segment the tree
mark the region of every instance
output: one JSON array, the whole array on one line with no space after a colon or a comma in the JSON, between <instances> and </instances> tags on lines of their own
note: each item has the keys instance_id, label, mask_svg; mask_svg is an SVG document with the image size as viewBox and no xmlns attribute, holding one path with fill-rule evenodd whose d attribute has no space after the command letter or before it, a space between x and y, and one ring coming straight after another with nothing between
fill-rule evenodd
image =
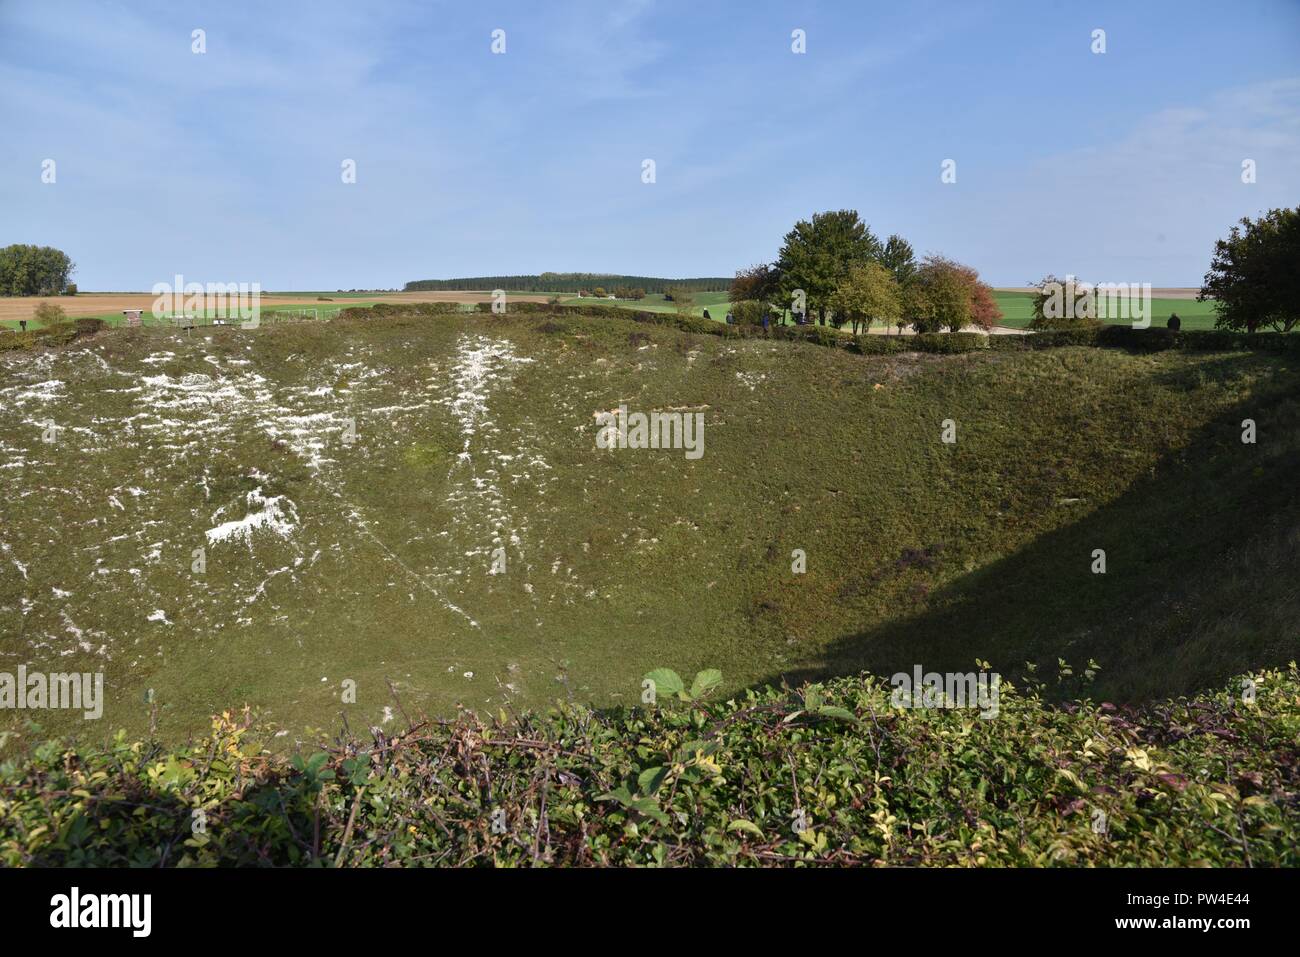
<instances>
[{"instance_id":1,"label":"tree","mask_svg":"<svg viewBox=\"0 0 1300 957\"><path fill-rule=\"evenodd\" d=\"M779 273L769 264L761 263L744 269L737 270L729 291L729 301L736 302L751 300L763 301L774 298L780 294Z\"/></svg>"},{"instance_id":2,"label":"tree","mask_svg":"<svg viewBox=\"0 0 1300 957\"><path fill-rule=\"evenodd\" d=\"M971 320L970 292L966 282L950 260L935 256L927 256L918 270L917 279L924 289L929 306L928 315L916 327L918 332L938 332L946 328L952 331L958 331Z\"/></svg>"},{"instance_id":3,"label":"tree","mask_svg":"<svg viewBox=\"0 0 1300 957\"><path fill-rule=\"evenodd\" d=\"M42 296L62 294L68 285L70 277L76 267L67 254L56 248L17 244L0 249L0 295L15 296Z\"/></svg>"},{"instance_id":4,"label":"tree","mask_svg":"<svg viewBox=\"0 0 1300 957\"><path fill-rule=\"evenodd\" d=\"M823 325L830 298L840 281L852 265L880 258L881 245L855 210L840 210L814 214L810 220L800 220L784 238L776 266L780 276L780 287L783 298L788 302L793 300L797 290L803 291L807 308L816 311Z\"/></svg>"},{"instance_id":5,"label":"tree","mask_svg":"<svg viewBox=\"0 0 1300 957\"><path fill-rule=\"evenodd\" d=\"M762 313L766 315L772 303L781 297L780 275L774 267L763 262L745 269L737 270L729 292L729 301L734 304L751 301L761 304ZM783 319L784 311L782 307L779 311Z\"/></svg>"},{"instance_id":6,"label":"tree","mask_svg":"<svg viewBox=\"0 0 1300 957\"><path fill-rule=\"evenodd\" d=\"M918 332L958 331L973 323L988 331L1002 315L989 287L980 281L977 269L939 255L930 255L922 262L910 286L917 287L908 303L917 313L912 322Z\"/></svg>"},{"instance_id":7,"label":"tree","mask_svg":"<svg viewBox=\"0 0 1300 957\"><path fill-rule=\"evenodd\" d=\"M959 279L966 285L970 299L969 318L970 323L986 332L991 331L1003 314L994 297L992 288L980 280L978 272L974 267L948 260L943 260L945 268L953 270ZM959 332L959 327L950 330Z\"/></svg>"},{"instance_id":8,"label":"tree","mask_svg":"<svg viewBox=\"0 0 1300 957\"><path fill-rule=\"evenodd\" d=\"M979 280L977 272L972 286L972 296L971 315L972 323L986 332L991 332L999 320L1003 318L1003 313L995 298L991 287Z\"/></svg>"},{"instance_id":9,"label":"tree","mask_svg":"<svg viewBox=\"0 0 1300 957\"><path fill-rule=\"evenodd\" d=\"M847 319L851 322L854 336L858 334L860 324L868 331L872 321L883 320L887 326L901 315L901 306L899 286L890 270L878 262L868 262L851 266L831 297L831 306L838 322Z\"/></svg>"},{"instance_id":10,"label":"tree","mask_svg":"<svg viewBox=\"0 0 1300 957\"><path fill-rule=\"evenodd\" d=\"M691 291L683 287L675 286L668 288L665 292L665 300L673 302L678 314L689 314L694 304L694 297Z\"/></svg>"},{"instance_id":11,"label":"tree","mask_svg":"<svg viewBox=\"0 0 1300 957\"><path fill-rule=\"evenodd\" d=\"M909 324L918 331L929 331L933 326L934 311L927 286L918 276L914 278L901 288L900 302L901 310L898 325L900 333Z\"/></svg>"},{"instance_id":12,"label":"tree","mask_svg":"<svg viewBox=\"0 0 1300 957\"><path fill-rule=\"evenodd\" d=\"M1216 327L1251 332L1266 327L1279 332L1288 332L1300 322L1300 209L1294 209L1273 209L1256 221L1245 218L1231 228L1228 238L1216 241L1213 258L1198 296L1199 301L1216 300Z\"/></svg>"},{"instance_id":13,"label":"tree","mask_svg":"<svg viewBox=\"0 0 1300 957\"><path fill-rule=\"evenodd\" d=\"M1063 280L1049 273L1037 286L1032 303L1033 316L1027 328L1036 330L1069 329L1092 327L1100 324L1096 317L1096 300L1092 284L1080 281L1070 274Z\"/></svg>"},{"instance_id":14,"label":"tree","mask_svg":"<svg viewBox=\"0 0 1300 957\"><path fill-rule=\"evenodd\" d=\"M34 308L33 319L45 327L65 321L67 317L65 312L61 306L43 300Z\"/></svg>"},{"instance_id":15,"label":"tree","mask_svg":"<svg viewBox=\"0 0 1300 957\"><path fill-rule=\"evenodd\" d=\"M897 234L893 234L888 237L881 254L881 261L885 267L889 269L900 286L909 282L914 276L917 269L913 248L910 243Z\"/></svg>"}]
</instances>

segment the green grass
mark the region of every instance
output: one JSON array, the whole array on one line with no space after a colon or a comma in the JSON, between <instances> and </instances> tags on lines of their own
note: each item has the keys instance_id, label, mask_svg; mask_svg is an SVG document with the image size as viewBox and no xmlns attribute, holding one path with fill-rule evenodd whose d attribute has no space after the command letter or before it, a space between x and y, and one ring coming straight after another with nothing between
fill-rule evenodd
<instances>
[{"instance_id":1,"label":"green grass","mask_svg":"<svg viewBox=\"0 0 1300 957\"><path fill-rule=\"evenodd\" d=\"M147 727L151 688L160 733L174 740L204 727L212 710L250 702L294 733L336 725L342 712L357 729L401 713L541 704L559 694L606 705L638 701L641 675L656 666L723 669L729 688L859 671L968 670L978 656L1010 676L1031 662L1098 660L1097 694L1130 700L1182 693L1295 655L1297 508L1290 493L1300 457L1300 379L1286 358L1252 353L1139 355L1099 348L868 357L796 343L700 336L614 318L460 315L441 318L370 318L179 334L154 327L99 336L53 353L0 356L0 665L106 671L107 717L92 727L55 711L41 717L51 728L93 734ZM597 451L593 414L626 403L634 410L698 408L706 415L705 456L695 462L674 451ZM278 495L285 536L263 526L244 541L208 542L206 531L259 512ZM474 401L473 352L507 349L516 359L484 358L492 373ZM1242 418L1258 420L1259 444L1239 442ZM940 443L941 421L956 420L958 444ZM1107 550L1108 574L1090 573L1095 548ZM807 552L807 574L791 574L791 550ZM505 547L507 573L489 574L495 548ZM206 572L191 571L197 547L206 547ZM344 680L356 681L356 704L343 703ZM53 444L41 441L47 423L62 427ZM342 441L350 418L358 440Z\"/></svg>"},{"instance_id":2,"label":"green grass","mask_svg":"<svg viewBox=\"0 0 1300 957\"><path fill-rule=\"evenodd\" d=\"M666 300L662 294L647 294L642 300L596 300L589 297L579 298L575 296L561 298L561 304L588 304L597 303L635 310L665 313L677 313L677 307L673 302ZM729 302L729 293L724 292L693 292L693 304L689 314L701 317L705 308L709 309L712 319L724 322Z\"/></svg>"},{"instance_id":3,"label":"green grass","mask_svg":"<svg viewBox=\"0 0 1300 957\"><path fill-rule=\"evenodd\" d=\"M1191 300L1152 298L1153 316L1152 325L1164 326L1170 314L1176 312L1183 321L1182 329L1213 329L1216 316L1213 302L1199 302ZM998 291L993 294L1005 317L998 324L1013 328L1026 328L1032 318L1031 293ZM594 302L634 310L668 313L676 313L676 307L661 294L649 294L641 300L595 300L590 297L580 298L563 294L560 301L564 304L590 304ZM264 313L280 310L287 311L304 308L318 308L321 318L331 318L343 308L372 306L376 301L367 294L355 293L320 293L335 301L295 307L265 307ZM724 321L729 303L728 292L696 292L690 315L701 316L707 307L714 321ZM112 325L124 325L124 318L119 311L91 315L69 314L69 318L89 317L102 319ZM17 321L0 321L0 327L18 329ZM318 294L310 292L275 293L279 295L305 296ZM41 324L31 320L27 326L32 329L41 328ZM147 315L144 322L161 324Z\"/></svg>"},{"instance_id":4,"label":"green grass","mask_svg":"<svg viewBox=\"0 0 1300 957\"><path fill-rule=\"evenodd\" d=\"M1152 313L1151 325L1164 327L1171 313L1177 313L1181 320L1181 328L1185 330L1214 329L1217 315L1214 301L1200 302L1194 300L1163 298L1153 298L1151 303ZM1032 294L1027 292L997 292L993 295L1004 316L998 324L1014 328L1027 328L1032 318ZM1128 324L1128 320L1114 320L1119 324Z\"/></svg>"},{"instance_id":5,"label":"green grass","mask_svg":"<svg viewBox=\"0 0 1300 957\"><path fill-rule=\"evenodd\" d=\"M1214 303L1180 299L1152 298L1152 325L1164 326L1171 313L1177 313L1182 320L1182 328L1188 330L1213 329L1216 316ZM1026 328L1032 318L1032 294L1025 292L1010 292L996 291L993 295L1004 316L998 324L1012 328ZM670 313L676 311L674 304L665 300L662 295L648 295L642 300L595 300L588 298L567 297L560 300L564 304L589 304L595 301L628 309ZM704 308L708 308L713 319L724 322L729 301L727 292L695 293L695 303L690 311L692 315L701 316Z\"/></svg>"}]
</instances>

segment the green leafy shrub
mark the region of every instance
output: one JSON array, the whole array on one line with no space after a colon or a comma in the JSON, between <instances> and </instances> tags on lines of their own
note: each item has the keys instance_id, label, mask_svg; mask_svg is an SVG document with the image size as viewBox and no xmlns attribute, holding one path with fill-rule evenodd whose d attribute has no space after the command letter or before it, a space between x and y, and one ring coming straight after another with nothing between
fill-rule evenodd
<instances>
[{"instance_id":1,"label":"green leafy shrub","mask_svg":"<svg viewBox=\"0 0 1300 957\"><path fill-rule=\"evenodd\" d=\"M85 336L93 335L106 328L107 324L102 320L94 317L71 320L64 320L38 328L30 328L25 331L13 331L0 334L0 351L9 351L65 345Z\"/></svg>"},{"instance_id":2,"label":"green leafy shrub","mask_svg":"<svg viewBox=\"0 0 1300 957\"><path fill-rule=\"evenodd\" d=\"M1017 337L1025 340L1029 348L1048 348L1068 346L1095 346L1103 343L1102 336L1108 327L1096 325L1081 325L1073 328L1044 330L1029 336Z\"/></svg>"},{"instance_id":3,"label":"green leafy shrub","mask_svg":"<svg viewBox=\"0 0 1300 957\"><path fill-rule=\"evenodd\" d=\"M1100 344L1118 346L1138 351L1153 352L1162 351L1174 348L1182 343L1181 332L1167 328L1155 327L1144 329L1136 329L1127 326L1113 325L1102 328L1098 333L1096 341Z\"/></svg>"},{"instance_id":4,"label":"green leafy shrub","mask_svg":"<svg viewBox=\"0 0 1300 957\"><path fill-rule=\"evenodd\" d=\"M736 324L745 325L761 326L763 317L767 307L764 303L756 300L743 300L729 304L729 309Z\"/></svg>"},{"instance_id":5,"label":"green leafy shrub","mask_svg":"<svg viewBox=\"0 0 1300 957\"><path fill-rule=\"evenodd\" d=\"M942 354L959 354L988 348L991 337L976 333L923 333L909 336L864 335L857 338L852 350L865 355L880 355L919 352Z\"/></svg>"},{"instance_id":6,"label":"green leafy shrub","mask_svg":"<svg viewBox=\"0 0 1300 957\"><path fill-rule=\"evenodd\" d=\"M988 348L988 336L977 333L956 332L947 334L937 333L918 334L912 337L914 349L918 351L943 354L955 354L975 351Z\"/></svg>"},{"instance_id":7,"label":"green leafy shrub","mask_svg":"<svg viewBox=\"0 0 1300 957\"><path fill-rule=\"evenodd\" d=\"M897 354L907 351L907 345L904 339L913 337L873 335L859 336L852 350L865 355L878 355Z\"/></svg>"},{"instance_id":8,"label":"green leafy shrub","mask_svg":"<svg viewBox=\"0 0 1300 957\"><path fill-rule=\"evenodd\" d=\"M820 326L816 325L802 326L780 326L776 328L775 333L776 338L797 341L809 342L818 345L842 348L850 348L854 345L855 339L848 331L841 331L829 326Z\"/></svg>"},{"instance_id":9,"label":"green leafy shrub","mask_svg":"<svg viewBox=\"0 0 1300 957\"><path fill-rule=\"evenodd\" d=\"M988 346L990 350L1002 352L1010 352L1024 349L1029 347L1018 340L1031 337L1015 335L990 335Z\"/></svg>"},{"instance_id":10,"label":"green leafy shrub","mask_svg":"<svg viewBox=\"0 0 1300 957\"><path fill-rule=\"evenodd\" d=\"M998 715L985 721L966 709L896 709L885 681L864 675L794 689L765 687L718 702L701 701L714 678L703 671L688 688L663 673L656 707L596 710L561 702L548 711L416 723L401 734L339 739L287 756L266 749L274 732L246 713L214 717L209 737L175 749L118 735L101 748L19 734L0 763L0 862L7 866L558 865L1295 866L1300 865L1300 673L1290 668L1254 675L1247 696L1239 679L1218 692L1131 708L1082 701L1061 709L1044 704L1035 684L1001 686Z\"/></svg>"},{"instance_id":11,"label":"green leafy shrub","mask_svg":"<svg viewBox=\"0 0 1300 957\"><path fill-rule=\"evenodd\" d=\"M1024 335L985 335L973 332L925 333L912 336L851 335L848 331L826 326L771 325L767 331L749 321L731 325L690 315L631 310L603 304L556 305L529 301L509 304L509 313L619 319L671 327L685 332L729 338L750 338L762 336L850 350L866 355L893 354L912 351L939 354L956 354L988 349L1000 352L1075 346L1106 347L1153 352L1175 348L1202 351L1248 350L1300 355L1300 335L1276 333L1239 333L1223 330L1184 331L1158 327L1143 329L1089 322L1075 323L1068 328L1048 329ZM459 308L453 303L381 304L368 308L354 307L340 311L340 319L447 313ZM477 303L479 312L490 312L490 303Z\"/></svg>"}]
</instances>

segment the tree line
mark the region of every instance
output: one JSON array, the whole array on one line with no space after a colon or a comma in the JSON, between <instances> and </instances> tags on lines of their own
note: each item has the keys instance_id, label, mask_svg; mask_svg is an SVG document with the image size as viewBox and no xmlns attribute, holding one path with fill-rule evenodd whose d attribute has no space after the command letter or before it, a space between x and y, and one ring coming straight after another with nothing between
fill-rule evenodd
<instances>
[{"instance_id":1,"label":"tree line","mask_svg":"<svg viewBox=\"0 0 1300 957\"><path fill-rule=\"evenodd\" d=\"M579 290L579 296L592 296L598 298L605 298L612 295L615 299L628 300L642 300L646 294L645 289L638 287L634 288L620 285L607 289L603 286L596 286L592 288L583 288Z\"/></svg>"},{"instance_id":2,"label":"tree line","mask_svg":"<svg viewBox=\"0 0 1300 957\"><path fill-rule=\"evenodd\" d=\"M775 315L778 322L786 321L787 312L798 322L851 326L855 335L877 322L902 329L909 325L919 332L957 331L971 324L989 331L1002 316L990 288L974 268L935 253L918 260L910 243L896 233L881 241L854 209L814 213L810 219L800 220L785 236L776 260L738 270L729 290L733 316L738 322L761 322Z\"/></svg>"},{"instance_id":3,"label":"tree line","mask_svg":"<svg viewBox=\"0 0 1300 957\"><path fill-rule=\"evenodd\" d=\"M67 254L53 247L17 244L0 248L0 296L48 296L76 293L76 288L69 280L76 266Z\"/></svg>"},{"instance_id":4,"label":"tree line","mask_svg":"<svg viewBox=\"0 0 1300 957\"><path fill-rule=\"evenodd\" d=\"M643 293L662 293L671 287L681 287L696 292L727 291L732 281L729 277L711 277L676 279L629 275L575 272L545 272L535 275L470 277L413 281L405 284L404 291L450 291L503 289L507 291L530 292L566 292L591 294L598 288L609 290L639 290Z\"/></svg>"}]
</instances>

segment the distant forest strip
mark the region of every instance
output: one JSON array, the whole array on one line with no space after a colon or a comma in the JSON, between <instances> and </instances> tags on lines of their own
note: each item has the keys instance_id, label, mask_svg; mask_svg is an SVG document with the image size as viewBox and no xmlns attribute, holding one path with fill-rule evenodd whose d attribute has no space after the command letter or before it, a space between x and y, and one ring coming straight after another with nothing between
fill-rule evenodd
<instances>
[{"instance_id":1,"label":"distant forest strip","mask_svg":"<svg viewBox=\"0 0 1300 957\"><path fill-rule=\"evenodd\" d=\"M491 290L553 292L577 292L599 286L608 288L623 286L643 289L647 293L664 293L670 286L701 292L729 291L734 277L714 277L677 279L627 275L569 272L563 273L545 272L537 275L500 276L418 280L406 283L403 291L470 290Z\"/></svg>"}]
</instances>

